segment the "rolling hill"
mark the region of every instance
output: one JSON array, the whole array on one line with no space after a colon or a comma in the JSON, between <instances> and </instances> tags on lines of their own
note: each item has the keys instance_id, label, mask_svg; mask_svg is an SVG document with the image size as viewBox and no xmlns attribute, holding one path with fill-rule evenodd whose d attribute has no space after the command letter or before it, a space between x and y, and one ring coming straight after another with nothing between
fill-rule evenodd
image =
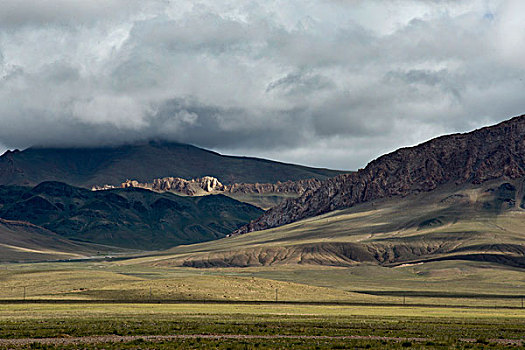
<instances>
[{"instance_id":1,"label":"rolling hill","mask_svg":"<svg viewBox=\"0 0 525 350\"><path fill-rule=\"evenodd\" d=\"M88 256L95 255L102 250L106 251L115 250L110 247L101 247L68 240L50 231L43 228L26 222L5 220L0 219L0 262L29 261L35 261L84 258Z\"/></svg>"},{"instance_id":2,"label":"rolling hill","mask_svg":"<svg viewBox=\"0 0 525 350\"><path fill-rule=\"evenodd\" d=\"M145 250L146 249L165 249L174 245L200 242L220 238L261 214L263 210L222 195L213 195L201 197L183 197L168 193L158 193L138 188L118 189L103 191L93 191L75 187L59 182L44 182L32 188L15 186L0 186L0 217L4 219L30 222L35 225L41 226L66 238L78 241ZM47 245L43 242L40 246L44 249Z\"/></svg>"},{"instance_id":3,"label":"rolling hill","mask_svg":"<svg viewBox=\"0 0 525 350\"><path fill-rule=\"evenodd\" d=\"M83 148L52 148L34 147L21 151L9 151L0 157L0 184L33 186L45 181L60 181L76 186L89 188L105 184L117 185L129 179L146 182L165 177L177 177L189 179L211 176L218 178L223 184L244 183L275 183L279 181L297 180L313 178L322 180L343 173L335 170L313 168L255 158L227 156L186 144L160 141L140 143L115 147Z\"/></svg>"}]
</instances>

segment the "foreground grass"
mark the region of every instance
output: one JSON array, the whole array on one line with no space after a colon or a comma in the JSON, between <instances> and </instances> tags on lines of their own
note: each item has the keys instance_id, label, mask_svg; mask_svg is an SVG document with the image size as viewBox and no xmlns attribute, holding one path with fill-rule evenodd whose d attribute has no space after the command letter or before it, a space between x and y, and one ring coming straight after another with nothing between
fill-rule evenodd
<instances>
[{"instance_id":1,"label":"foreground grass","mask_svg":"<svg viewBox=\"0 0 525 350\"><path fill-rule=\"evenodd\" d=\"M199 334L304 335L330 336L365 335L407 337L433 337L497 338L520 339L525 333L525 312L520 310L504 310L398 307L289 305L277 304L273 305L185 304L170 305L162 304L79 304L66 305L42 304L34 305L1 305L0 310L0 338L76 336L115 334L121 335L168 334Z\"/></svg>"},{"instance_id":2,"label":"foreground grass","mask_svg":"<svg viewBox=\"0 0 525 350\"><path fill-rule=\"evenodd\" d=\"M273 305L183 304L85 304L79 303L70 305L36 304L1 305L0 310L0 339L40 338L55 337L62 338L111 335L126 336L165 335L197 335L193 338L152 341L138 339L125 343L83 344L81 348L127 349L152 348L165 349L177 347L196 348L299 348L309 349L346 348L401 348L414 346L418 348L449 348L455 346L462 348L498 348L504 344L494 343L495 339L525 339L525 312L520 310L504 310L398 307L375 307L291 305L277 304ZM304 336L336 337L355 336L389 337L389 339L303 339ZM41 344L24 344L20 348L77 348L79 345ZM230 335L263 336L267 338L223 339L203 338L204 335ZM471 339L472 343L465 343L464 338ZM423 338L423 340L413 340L404 338ZM297 338L283 338L290 335Z\"/></svg>"},{"instance_id":3,"label":"foreground grass","mask_svg":"<svg viewBox=\"0 0 525 350\"><path fill-rule=\"evenodd\" d=\"M444 318L457 318L462 320L477 319L484 319L495 320L506 319L518 322L523 319L525 323L525 309L460 308L438 307L387 306L316 305L272 303L266 304L251 303L231 304L227 302L221 303L201 303L163 304L155 303L95 304L91 303L87 304L80 302L72 304L0 304L0 322L7 320L20 319L78 318L107 317L134 317L138 315L157 318L162 317L180 317L184 315L190 315L194 317L205 315L214 315L218 317L238 317L239 315L255 317L259 317L263 315L319 317L371 317L390 318L409 317Z\"/></svg>"}]
</instances>

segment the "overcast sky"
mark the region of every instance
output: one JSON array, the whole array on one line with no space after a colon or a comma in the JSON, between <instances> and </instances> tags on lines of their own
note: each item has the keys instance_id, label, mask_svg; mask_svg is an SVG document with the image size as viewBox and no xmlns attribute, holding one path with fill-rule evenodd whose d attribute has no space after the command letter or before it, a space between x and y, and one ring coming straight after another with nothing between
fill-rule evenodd
<instances>
[{"instance_id":1,"label":"overcast sky","mask_svg":"<svg viewBox=\"0 0 525 350\"><path fill-rule=\"evenodd\" d=\"M412 145L445 133L470 130L525 113L525 1L458 0L376 1L371 0L193 1L92 0L88 1L44 0L35 1L3 0L0 7L0 151L34 145L95 145L161 138L190 143L229 154L250 155L309 165L345 169L358 169L375 157L402 146Z\"/></svg>"}]
</instances>

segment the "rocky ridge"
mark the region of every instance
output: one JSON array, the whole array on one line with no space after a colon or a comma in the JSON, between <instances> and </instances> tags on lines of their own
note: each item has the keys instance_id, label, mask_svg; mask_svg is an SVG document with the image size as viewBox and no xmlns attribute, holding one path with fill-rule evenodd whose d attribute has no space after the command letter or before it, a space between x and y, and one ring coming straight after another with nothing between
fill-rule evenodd
<instances>
[{"instance_id":1,"label":"rocky ridge","mask_svg":"<svg viewBox=\"0 0 525 350\"><path fill-rule=\"evenodd\" d=\"M129 188L131 187L147 189L159 192L173 192L179 194L190 196L196 196L213 194L287 194L300 195L307 191L316 189L321 185L321 181L316 179L310 179L272 183L236 183L228 185L222 184L216 177L206 176L205 177L188 180L177 177L168 177L155 179L151 182L142 183L136 180L128 180L124 182L119 186L106 185L102 186L93 186L92 191L120 188Z\"/></svg>"},{"instance_id":2,"label":"rocky ridge","mask_svg":"<svg viewBox=\"0 0 525 350\"><path fill-rule=\"evenodd\" d=\"M502 178L513 179L525 176L525 114L490 127L482 128L469 133L448 135L436 138L414 147L403 148L380 157L370 163L364 168L354 173L341 175L324 181L318 188L306 191L299 198L287 200L268 211L264 215L233 233L241 234L275 227L335 210L350 207L357 204L377 199L398 196L402 197L415 193L431 191L444 184L450 183L461 184L468 183L479 184L489 180Z\"/></svg>"}]
</instances>

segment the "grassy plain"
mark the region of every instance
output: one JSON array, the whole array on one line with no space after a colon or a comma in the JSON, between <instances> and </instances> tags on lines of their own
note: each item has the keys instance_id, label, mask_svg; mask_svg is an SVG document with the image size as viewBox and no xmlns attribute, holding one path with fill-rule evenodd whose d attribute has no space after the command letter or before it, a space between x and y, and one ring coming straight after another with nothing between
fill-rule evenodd
<instances>
[{"instance_id":1,"label":"grassy plain","mask_svg":"<svg viewBox=\"0 0 525 350\"><path fill-rule=\"evenodd\" d=\"M154 300L199 300L274 301L277 294L278 301L314 302L378 303L385 304L399 303L416 304L515 307L520 307L525 288L525 274L521 269L502 266L490 263L442 261L418 265L394 268L363 264L351 267L302 266L298 265L273 267L195 269L191 268L163 267L143 265L131 265L121 262L93 262L18 264L0 265L0 300L19 299L29 299L125 300L149 301Z\"/></svg>"},{"instance_id":2,"label":"grassy plain","mask_svg":"<svg viewBox=\"0 0 525 350\"><path fill-rule=\"evenodd\" d=\"M0 339L35 339L22 346L32 346L42 338L54 337L66 340L71 337L110 336L124 337L129 336L172 335L174 339L158 341L134 340L127 343L97 344L97 339L85 339L94 344L81 346L87 348L165 348L177 346L189 348L204 348L208 346L243 348L285 348L291 346L297 348L399 348L406 347L429 348L449 348L454 345L463 348L497 348L510 342L520 345L525 329L525 314L524 310L402 307L368 306L289 305L276 303L271 305L251 304L238 305L224 304L79 304L25 304L0 306ZM52 343L42 348L61 348ZM225 339L206 338L206 336L220 337L225 335ZM181 335L194 335L187 338Z\"/></svg>"},{"instance_id":3,"label":"grassy plain","mask_svg":"<svg viewBox=\"0 0 525 350\"><path fill-rule=\"evenodd\" d=\"M525 284L525 276L520 269L487 263L442 261L394 268L363 264L349 267L305 266L298 265L239 268L220 268L202 269L133 263L122 261L88 262L74 262L0 265L0 348L85 349L127 349L211 348L228 349L280 348L317 349L350 348L417 348L426 349L519 347L525 333L525 309L521 308L520 294ZM344 304L292 304L274 301L276 289L279 301L308 302L340 302ZM23 299L24 286L26 301L40 300L39 303L14 303L13 299ZM47 303L47 299L65 299L73 303ZM19 339L22 343L5 343L6 339ZM76 337L76 343L60 343ZM169 338L143 338L146 336L165 336ZM197 300L218 301L214 303L204 303ZM112 299L125 301L111 304ZM41 343L47 337L57 338ZM234 338L220 338L225 335Z\"/></svg>"}]
</instances>

